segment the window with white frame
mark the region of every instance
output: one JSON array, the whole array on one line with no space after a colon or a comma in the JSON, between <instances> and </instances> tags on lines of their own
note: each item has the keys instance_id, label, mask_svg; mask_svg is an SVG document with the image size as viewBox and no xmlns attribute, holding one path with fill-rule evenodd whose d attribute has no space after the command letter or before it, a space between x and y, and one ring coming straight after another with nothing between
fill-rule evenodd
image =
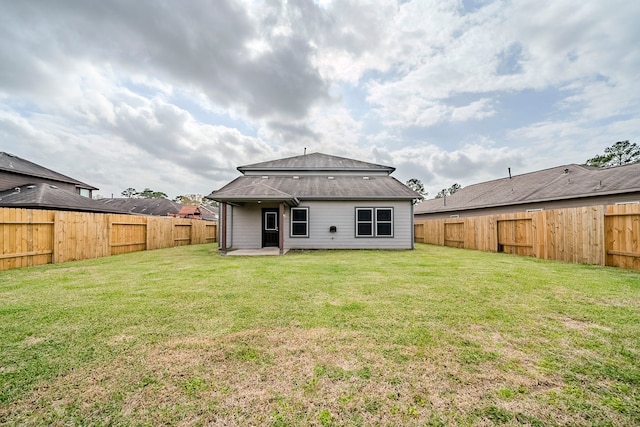
<instances>
[{"instance_id":1,"label":"window with white frame","mask_svg":"<svg viewBox=\"0 0 640 427\"><path fill-rule=\"evenodd\" d=\"M393 237L393 208L356 208L356 237Z\"/></svg>"},{"instance_id":2,"label":"window with white frame","mask_svg":"<svg viewBox=\"0 0 640 427\"><path fill-rule=\"evenodd\" d=\"M308 207L297 207L295 208L291 208L290 216L291 220L290 225L290 233L291 237L309 237L309 211Z\"/></svg>"}]
</instances>

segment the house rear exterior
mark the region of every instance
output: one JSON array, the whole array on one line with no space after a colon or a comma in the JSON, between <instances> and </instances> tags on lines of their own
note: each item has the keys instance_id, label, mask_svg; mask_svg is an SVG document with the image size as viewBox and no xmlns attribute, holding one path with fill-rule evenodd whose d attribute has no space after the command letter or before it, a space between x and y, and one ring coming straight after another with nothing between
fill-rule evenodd
<instances>
[{"instance_id":1,"label":"house rear exterior","mask_svg":"<svg viewBox=\"0 0 640 427\"><path fill-rule=\"evenodd\" d=\"M396 168L318 153L304 155L238 167L243 175L206 197L220 202L220 235L221 249L254 249L266 247L279 247L281 251L292 249L413 249L413 201L422 197L391 176Z\"/></svg>"}]
</instances>

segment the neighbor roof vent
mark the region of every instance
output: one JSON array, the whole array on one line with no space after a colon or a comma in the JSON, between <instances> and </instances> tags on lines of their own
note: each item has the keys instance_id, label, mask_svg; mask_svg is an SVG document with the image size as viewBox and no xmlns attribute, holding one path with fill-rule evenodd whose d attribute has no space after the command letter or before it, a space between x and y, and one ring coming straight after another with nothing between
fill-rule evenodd
<instances>
[{"instance_id":1,"label":"neighbor roof vent","mask_svg":"<svg viewBox=\"0 0 640 427\"><path fill-rule=\"evenodd\" d=\"M363 176L362 179L365 180L369 180L369 177L367 176Z\"/></svg>"},{"instance_id":2,"label":"neighbor roof vent","mask_svg":"<svg viewBox=\"0 0 640 427\"><path fill-rule=\"evenodd\" d=\"M268 179L268 176L263 176L260 178L264 179Z\"/></svg>"},{"instance_id":3,"label":"neighbor roof vent","mask_svg":"<svg viewBox=\"0 0 640 427\"><path fill-rule=\"evenodd\" d=\"M330 180L334 180L334 177L332 176L328 176L329 181Z\"/></svg>"},{"instance_id":4,"label":"neighbor roof vent","mask_svg":"<svg viewBox=\"0 0 640 427\"><path fill-rule=\"evenodd\" d=\"M291 178L296 179L300 179L300 177L298 176L294 176Z\"/></svg>"}]
</instances>

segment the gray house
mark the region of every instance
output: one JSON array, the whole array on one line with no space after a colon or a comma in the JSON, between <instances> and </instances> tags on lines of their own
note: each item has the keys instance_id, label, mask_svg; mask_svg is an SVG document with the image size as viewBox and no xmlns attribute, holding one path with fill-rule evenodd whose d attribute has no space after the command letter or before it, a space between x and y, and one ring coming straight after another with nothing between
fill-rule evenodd
<instances>
[{"instance_id":1,"label":"gray house","mask_svg":"<svg viewBox=\"0 0 640 427\"><path fill-rule=\"evenodd\" d=\"M114 209L92 199L92 192L98 188L8 153L0 152L0 208L50 209L55 210L106 213L123 213L118 209Z\"/></svg>"},{"instance_id":2,"label":"gray house","mask_svg":"<svg viewBox=\"0 0 640 427\"><path fill-rule=\"evenodd\" d=\"M287 249L332 249L337 248L360 249L413 249L413 200L422 197L391 176L396 168L318 153L314 153L237 167L243 175L206 197L220 202L220 242L223 253L228 249L254 249L277 246L282 254Z\"/></svg>"},{"instance_id":3,"label":"gray house","mask_svg":"<svg viewBox=\"0 0 640 427\"><path fill-rule=\"evenodd\" d=\"M5 152L0 152L0 191L12 189L26 185L30 185L42 183L52 185L56 187L91 199L93 190L97 190L97 188L49 169L16 156Z\"/></svg>"},{"instance_id":4,"label":"gray house","mask_svg":"<svg viewBox=\"0 0 640 427\"><path fill-rule=\"evenodd\" d=\"M446 198L427 200L416 206L415 213L416 220L490 215L507 213L591 206L640 202L640 163L610 168L596 168L575 164L571 164L471 185Z\"/></svg>"}]
</instances>

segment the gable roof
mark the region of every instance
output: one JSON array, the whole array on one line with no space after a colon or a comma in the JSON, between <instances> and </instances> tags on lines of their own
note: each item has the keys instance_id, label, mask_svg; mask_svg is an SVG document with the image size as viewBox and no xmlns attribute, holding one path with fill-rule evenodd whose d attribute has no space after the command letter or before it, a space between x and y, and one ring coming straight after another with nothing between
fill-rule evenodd
<instances>
[{"instance_id":1,"label":"gable roof","mask_svg":"<svg viewBox=\"0 0 640 427\"><path fill-rule=\"evenodd\" d=\"M0 152L0 170L14 173L24 175L47 179L61 182L73 184L79 187L92 190L99 190L97 188L44 167L11 154L4 152Z\"/></svg>"},{"instance_id":2,"label":"gable roof","mask_svg":"<svg viewBox=\"0 0 640 427\"><path fill-rule=\"evenodd\" d=\"M99 202L114 209L130 213L157 216L166 216L169 214L176 214L180 212L182 205L176 202L166 199L159 198L155 199L139 198L105 198L97 200Z\"/></svg>"},{"instance_id":3,"label":"gable roof","mask_svg":"<svg viewBox=\"0 0 640 427\"><path fill-rule=\"evenodd\" d=\"M37 183L20 186L0 192L0 207L43 209L51 209L71 211L93 212L106 213L124 213L121 211L104 205L95 200L85 197L73 192L58 188L57 186L45 183Z\"/></svg>"},{"instance_id":4,"label":"gable roof","mask_svg":"<svg viewBox=\"0 0 640 427\"><path fill-rule=\"evenodd\" d=\"M213 206L201 205L200 207L201 215L203 220L213 221L217 220L219 215L218 208L218 207Z\"/></svg>"},{"instance_id":5,"label":"gable roof","mask_svg":"<svg viewBox=\"0 0 640 427\"><path fill-rule=\"evenodd\" d=\"M285 172L300 171L310 172L351 171L355 172L362 171L384 171L389 174L396 170L392 167L376 164L320 153L311 153L303 155L258 163L238 167L237 170L243 173L250 171L261 171L270 172L281 171Z\"/></svg>"},{"instance_id":6,"label":"gable roof","mask_svg":"<svg viewBox=\"0 0 640 427\"><path fill-rule=\"evenodd\" d=\"M446 206L444 199L437 199L427 200L415 207L415 214L425 213L446 212L552 201L640 192L640 163L610 168L596 168L575 164L566 165L529 173L476 184L464 188L446 198Z\"/></svg>"}]
</instances>

